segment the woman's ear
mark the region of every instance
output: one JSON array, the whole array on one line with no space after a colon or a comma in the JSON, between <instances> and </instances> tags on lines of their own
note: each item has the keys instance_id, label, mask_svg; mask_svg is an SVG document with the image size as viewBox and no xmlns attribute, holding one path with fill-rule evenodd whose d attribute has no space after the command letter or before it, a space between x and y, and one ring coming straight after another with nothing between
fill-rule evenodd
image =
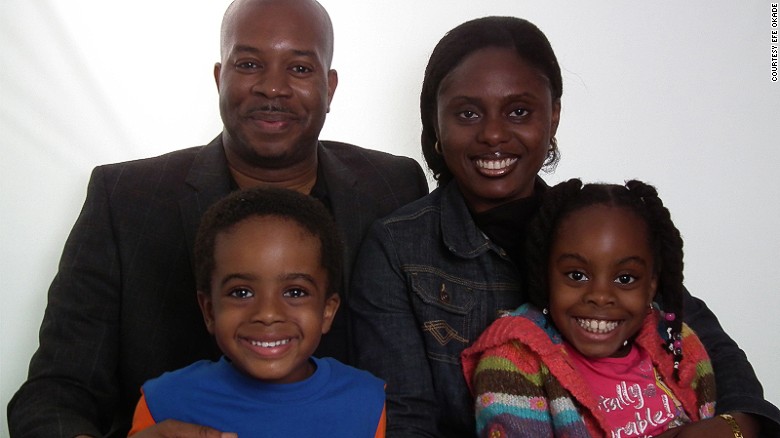
<instances>
[{"instance_id":1,"label":"woman's ear","mask_svg":"<svg viewBox=\"0 0 780 438\"><path fill-rule=\"evenodd\" d=\"M551 128L550 133L551 138L555 137L559 125L560 119L561 107L561 103L560 99L555 99L552 103Z\"/></svg>"}]
</instances>

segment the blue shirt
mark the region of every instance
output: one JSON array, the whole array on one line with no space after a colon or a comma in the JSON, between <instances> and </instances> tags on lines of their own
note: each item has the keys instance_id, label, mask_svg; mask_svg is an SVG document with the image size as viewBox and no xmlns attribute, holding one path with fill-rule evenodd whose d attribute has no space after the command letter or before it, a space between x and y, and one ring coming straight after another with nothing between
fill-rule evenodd
<instances>
[{"instance_id":1,"label":"blue shirt","mask_svg":"<svg viewBox=\"0 0 780 438\"><path fill-rule=\"evenodd\" d=\"M218 362L200 361L185 368L167 373L144 384L143 389L147 404L156 423L171 419L208 426L224 432L237 432L240 438L257 437L374 437L383 411L385 402L384 383L369 373L345 365L331 358L312 358L316 366L315 374L300 382L285 384L265 383L241 373L223 356Z\"/></svg>"}]
</instances>

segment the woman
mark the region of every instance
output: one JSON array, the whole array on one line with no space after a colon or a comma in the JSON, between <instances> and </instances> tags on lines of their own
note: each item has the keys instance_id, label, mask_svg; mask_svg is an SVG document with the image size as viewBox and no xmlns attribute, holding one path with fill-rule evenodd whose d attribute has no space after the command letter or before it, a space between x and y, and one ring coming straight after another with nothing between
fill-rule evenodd
<instances>
[{"instance_id":1,"label":"woman","mask_svg":"<svg viewBox=\"0 0 780 438\"><path fill-rule=\"evenodd\" d=\"M537 175L542 168L553 168L559 156L555 137L560 115L563 79L554 53L543 32L525 20L508 17L488 17L467 22L450 31L435 47L426 69L421 96L422 146L426 161L440 186L434 192L377 222L364 243L354 274L351 300L358 364L387 381L388 409L388 436L422 436L469 437L475 434L472 404L461 369L460 355L494 319L526 302L519 269L524 226L535 212L547 186ZM716 372L719 397L718 411L751 412L758 415L734 414L745 436L756 436L759 417L780 423L780 411L762 398L762 390L743 352L728 338L706 306L686 293L686 322L696 330L710 351ZM678 434L731 433L731 425L719 417L674 430Z\"/></svg>"}]
</instances>

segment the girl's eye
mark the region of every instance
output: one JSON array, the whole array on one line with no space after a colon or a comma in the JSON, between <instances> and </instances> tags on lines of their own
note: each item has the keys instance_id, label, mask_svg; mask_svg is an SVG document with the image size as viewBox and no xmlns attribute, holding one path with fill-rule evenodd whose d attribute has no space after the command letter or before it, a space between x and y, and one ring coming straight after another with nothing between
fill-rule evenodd
<instances>
[{"instance_id":1,"label":"girl's eye","mask_svg":"<svg viewBox=\"0 0 780 438\"><path fill-rule=\"evenodd\" d=\"M578 282L583 281L587 281L588 277L583 273L579 271L573 271L565 274L570 279Z\"/></svg>"},{"instance_id":2,"label":"girl's eye","mask_svg":"<svg viewBox=\"0 0 780 438\"><path fill-rule=\"evenodd\" d=\"M299 288L293 288L285 291L283 295L284 297L297 298L301 298L309 295L308 292L303 289Z\"/></svg>"},{"instance_id":3,"label":"girl's eye","mask_svg":"<svg viewBox=\"0 0 780 438\"><path fill-rule=\"evenodd\" d=\"M633 276L628 274L622 274L615 279L615 282L620 284L625 285L631 284L636 281L636 277Z\"/></svg>"},{"instance_id":4,"label":"girl's eye","mask_svg":"<svg viewBox=\"0 0 780 438\"><path fill-rule=\"evenodd\" d=\"M250 298L254 296L254 292L248 289L244 288L238 288L234 289L229 292L229 296L242 299Z\"/></svg>"}]
</instances>

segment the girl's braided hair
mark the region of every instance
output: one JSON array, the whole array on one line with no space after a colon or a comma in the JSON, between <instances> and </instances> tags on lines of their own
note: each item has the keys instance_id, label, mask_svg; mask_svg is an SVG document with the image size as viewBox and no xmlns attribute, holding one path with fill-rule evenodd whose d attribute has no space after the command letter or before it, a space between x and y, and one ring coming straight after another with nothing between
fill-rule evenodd
<instances>
[{"instance_id":1,"label":"girl's braided hair","mask_svg":"<svg viewBox=\"0 0 780 438\"><path fill-rule=\"evenodd\" d=\"M668 335L667 347L675 362L675 373L682 358L681 337L683 310L683 242L679 231L672 221L669 211L663 204L654 186L635 180L627 182L624 186L612 184L584 184L578 179L571 179L555 186L546 192L539 211L528 227L525 250L526 288L530 302L541 309L548 306L549 299L548 278L549 254L559 223L573 213L586 207L597 205L625 208L637 214L646 224L650 246L654 259L655 272L658 277L658 286L655 300L664 315Z\"/></svg>"}]
</instances>

